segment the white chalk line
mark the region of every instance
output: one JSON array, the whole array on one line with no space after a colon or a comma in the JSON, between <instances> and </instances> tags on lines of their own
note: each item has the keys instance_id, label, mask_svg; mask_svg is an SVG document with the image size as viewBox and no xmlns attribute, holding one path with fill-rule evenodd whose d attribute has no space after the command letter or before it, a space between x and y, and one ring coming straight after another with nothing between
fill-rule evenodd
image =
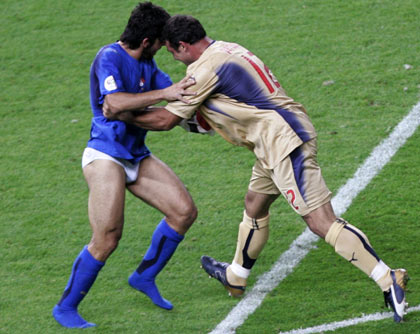
<instances>
[{"instance_id":1,"label":"white chalk line","mask_svg":"<svg viewBox=\"0 0 420 334\"><path fill-rule=\"evenodd\" d=\"M327 331L333 331L340 328L348 327L367 322L373 321L377 321L393 317L393 312L384 312L382 313L378 313L366 315L362 316L362 317L350 319L342 321L334 322L313 327L302 329L293 330L285 332L281 332L278 334L306 334L323 333ZM418 311L420 311L420 305L408 308L407 313Z\"/></svg>"},{"instance_id":2,"label":"white chalk line","mask_svg":"<svg viewBox=\"0 0 420 334\"><path fill-rule=\"evenodd\" d=\"M250 314L252 314L261 304L266 295L274 289L283 279L287 277L315 245L320 238L307 229L292 243L287 251L283 253L269 271L261 275L253 287L236 306L232 309L224 320L218 324L210 334L234 334L237 328L243 324ZM370 182L382 169L390 160L395 154L414 133L420 124L420 102L412 108L409 113L395 128L388 137L379 144L361 166L357 170L352 178L347 181L345 185L340 188L332 200L332 204L337 216L343 215L351 204L353 200Z\"/></svg>"}]
</instances>

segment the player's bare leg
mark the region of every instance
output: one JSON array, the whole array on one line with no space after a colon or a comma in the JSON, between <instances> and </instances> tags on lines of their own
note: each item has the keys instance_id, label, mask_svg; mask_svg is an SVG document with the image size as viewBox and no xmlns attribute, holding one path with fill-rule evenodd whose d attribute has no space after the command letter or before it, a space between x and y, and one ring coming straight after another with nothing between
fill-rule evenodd
<instances>
[{"instance_id":1,"label":"player's bare leg","mask_svg":"<svg viewBox=\"0 0 420 334\"><path fill-rule=\"evenodd\" d=\"M155 283L155 278L169 260L179 244L182 240L184 235L192 224L197 216L197 210L190 195L183 184L171 169L165 164L154 156L150 156L142 161L140 164L139 176L136 182L127 187L133 194L155 208L162 212L165 216L155 230L152 237L151 244L146 254L138 267L132 274L129 279L129 284L134 288L144 293L158 306L165 309L172 309L173 307L170 302L162 297Z\"/></svg>"},{"instance_id":2,"label":"player's bare leg","mask_svg":"<svg viewBox=\"0 0 420 334\"><path fill-rule=\"evenodd\" d=\"M125 190L125 175L122 167L108 160L95 160L83 169L84 174L89 187L89 218L93 234L89 245L84 248L74 262L70 279L59 303L54 307L53 316L62 326L70 328L85 328L95 326L95 324L87 322L78 313L78 306L93 284L99 272L107 259L117 246L122 234Z\"/></svg>"},{"instance_id":3,"label":"player's bare leg","mask_svg":"<svg viewBox=\"0 0 420 334\"><path fill-rule=\"evenodd\" d=\"M250 190L246 193L245 202L245 209L242 221L239 226L237 246L234 258L231 264L220 262L208 256L203 256L201 259L203 269L211 276L219 280L229 292L230 295L238 297L244 293L248 276L250 275L251 270L268 239L269 233L269 209L272 203L277 199L278 195L271 195L254 192Z\"/></svg>"},{"instance_id":4,"label":"player's bare leg","mask_svg":"<svg viewBox=\"0 0 420 334\"><path fill-rule=\"evenodd\" d=\"M311 230L324 239L328 243L334 247L336 252L361 270L376 282L384 293L386 305L392 308L394 312L394 320L400 323L405 313L405 309L407 305L405 301L405 289L408 278L406 271L402 269L391 270L379 257L374 250L365 234L354 226L342 219L335 216L330 201L322 206L303 217Z\"/></svg>"},{"instance_id":5,"label":"player's bare leg","mask_svg":"<svg viewBox=\"0 0 420 334\"><path fill-rule=\"evenodd\" d=\"M112 161L106 160L96 160L84 168L84 174L90 190L89 197L88 213L93 235L88 247L89 252L99 261L106 261L108 258L117 247L118 243L122 236L124 220L125 186L125 173L122 167ZM102 175L99 171L104 171ZM98 169L97 165L101 166Z\"/></svg>"},{"instance_id":6,"label":"player's bare leg","mask_svg":"<svg viewBox=\"0 0 420 334\"><path fill-rule=\"evenodd\" d=\"M197 209L188 191L185 186L175 173L163 162L152 155L142 160L139 169L139 176L136 182L128 185L127 189L137 197L158 210L165 215L165 219L170 227L174 229L178 234L184 235L193 223L197 216Z\"/></svg>"}]
</instances>

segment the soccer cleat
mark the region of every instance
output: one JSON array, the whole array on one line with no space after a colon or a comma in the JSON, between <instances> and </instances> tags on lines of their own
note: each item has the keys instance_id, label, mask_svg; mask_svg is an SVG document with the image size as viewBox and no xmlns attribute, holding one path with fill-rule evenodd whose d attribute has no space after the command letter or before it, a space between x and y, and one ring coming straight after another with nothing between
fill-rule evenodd
<instances>
[{"instance_id":1,"label":"soccer cleat","mask_svg":"<svg viewBox=\"0 0 420 334\"><path fill-rule=\"evenodd\" d=\"M403 317L406 313L406 309L408 305L405 299L405 289L409 278L405 269L397 269L395 270L391 270L391 276L393 283L388 291L384 292L385 305L390 308L394 311L394 322L401 322L403 319Z\"/></svg>"},{"instance_id":2,"label":"soccer cleat","mask_svg":"<svg viewBox=\"0 0 420 334\"><path fill-rule=\"evenodd\" d=\"M243 295L245 291L245 286L231 285L227 280L226 274L226 270L230 263L219 262L212 258L208 256L202 256L201 258L202 268L213 278L217 279L228 291L230 296L239 297Z\"/></svg>"}]
</instances>

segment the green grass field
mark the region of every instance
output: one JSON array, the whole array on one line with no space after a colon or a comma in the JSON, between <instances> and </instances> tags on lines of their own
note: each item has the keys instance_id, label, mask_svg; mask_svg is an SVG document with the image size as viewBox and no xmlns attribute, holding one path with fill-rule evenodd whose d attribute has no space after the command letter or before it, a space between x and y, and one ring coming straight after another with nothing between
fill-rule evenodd
<instances>
[{"instance_id":1,"label":"green grass field","mask_svg":"<svg viewBox=\"0 0 420 334\"><path fill-rule=\"evenodd\" d=\"M0 63L2 87L0 95L0 333L21 334L67 333L52 318L51 311L64 289L75 257L91 237L87 217L87 188L80 167L81 155L89 135L91 113L89 103L89 66L101 45L117 40L136 1L101 1L3 0L0 4L2 23L0 27ZM304 104L319 134L319 161L329 187L335 193L420 99L420 0L365 0L345 1L321 0L177 1L156 1L171 13L191 14L201 20L211 38L237 42L247 47L266 62L291 97ZM254 158L250 152L230 145L218 137L199 136L176 129L167 133L149 133L148 147L175 170L188 187L199 209L199 217L157 281L163 295L175 304L174 311L162 311L128 286L127 279L146 251L152 233L162 215L131 196L127 196L125 230L120 246L109 260L80 308L81 315L99 326L87 331L98 333L206 334L212 331L237 303L216 281L208 279L200 267L200 255L207 254L224 261L231 261L235 249L237 228L242 216L243 202ZM271 334L333 322L385 311L382 293L370 279L340 258L322 241L281 284L269 294L260 307L235 332L239 334ZM411 276L407 296L410 306L420 305L419 228L420 194L420 131L418 129L391 161L355 200L343 217L365 231L379 255L393 268L405 267ZM250 287L271 266L305 228L303 221L291 211L283 199L272 207L270 239L249 280ZM420 313L412 311L401 325L387 319L336 330L337 333L420 333ZM156 57L158 64L177 81L184 76L185 65L175 62L163 47Z\"/></svg>"}]
</instances>

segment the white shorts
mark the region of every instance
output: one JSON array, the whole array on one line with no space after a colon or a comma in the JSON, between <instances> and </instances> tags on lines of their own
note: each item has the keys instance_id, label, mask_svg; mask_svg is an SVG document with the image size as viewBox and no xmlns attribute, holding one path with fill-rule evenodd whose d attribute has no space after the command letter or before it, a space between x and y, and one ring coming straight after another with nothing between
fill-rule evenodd
<instances>
[{"instance_id":1,"label":"white shorts","mask_svg":"<svg viewBox=\"0 0 420 334\"><path fill-rule=\"evenodd\" d=\"M110 160L114 162L123 167L126 175L126 183L131 183L137 181L139 166L140 162L133 164L126 160L125 159L115 158L105 153L99 151L90 147L86 147L83 153L82 160L82 168L83 168L95 160Z\"/></svg>"}]
</instances>

